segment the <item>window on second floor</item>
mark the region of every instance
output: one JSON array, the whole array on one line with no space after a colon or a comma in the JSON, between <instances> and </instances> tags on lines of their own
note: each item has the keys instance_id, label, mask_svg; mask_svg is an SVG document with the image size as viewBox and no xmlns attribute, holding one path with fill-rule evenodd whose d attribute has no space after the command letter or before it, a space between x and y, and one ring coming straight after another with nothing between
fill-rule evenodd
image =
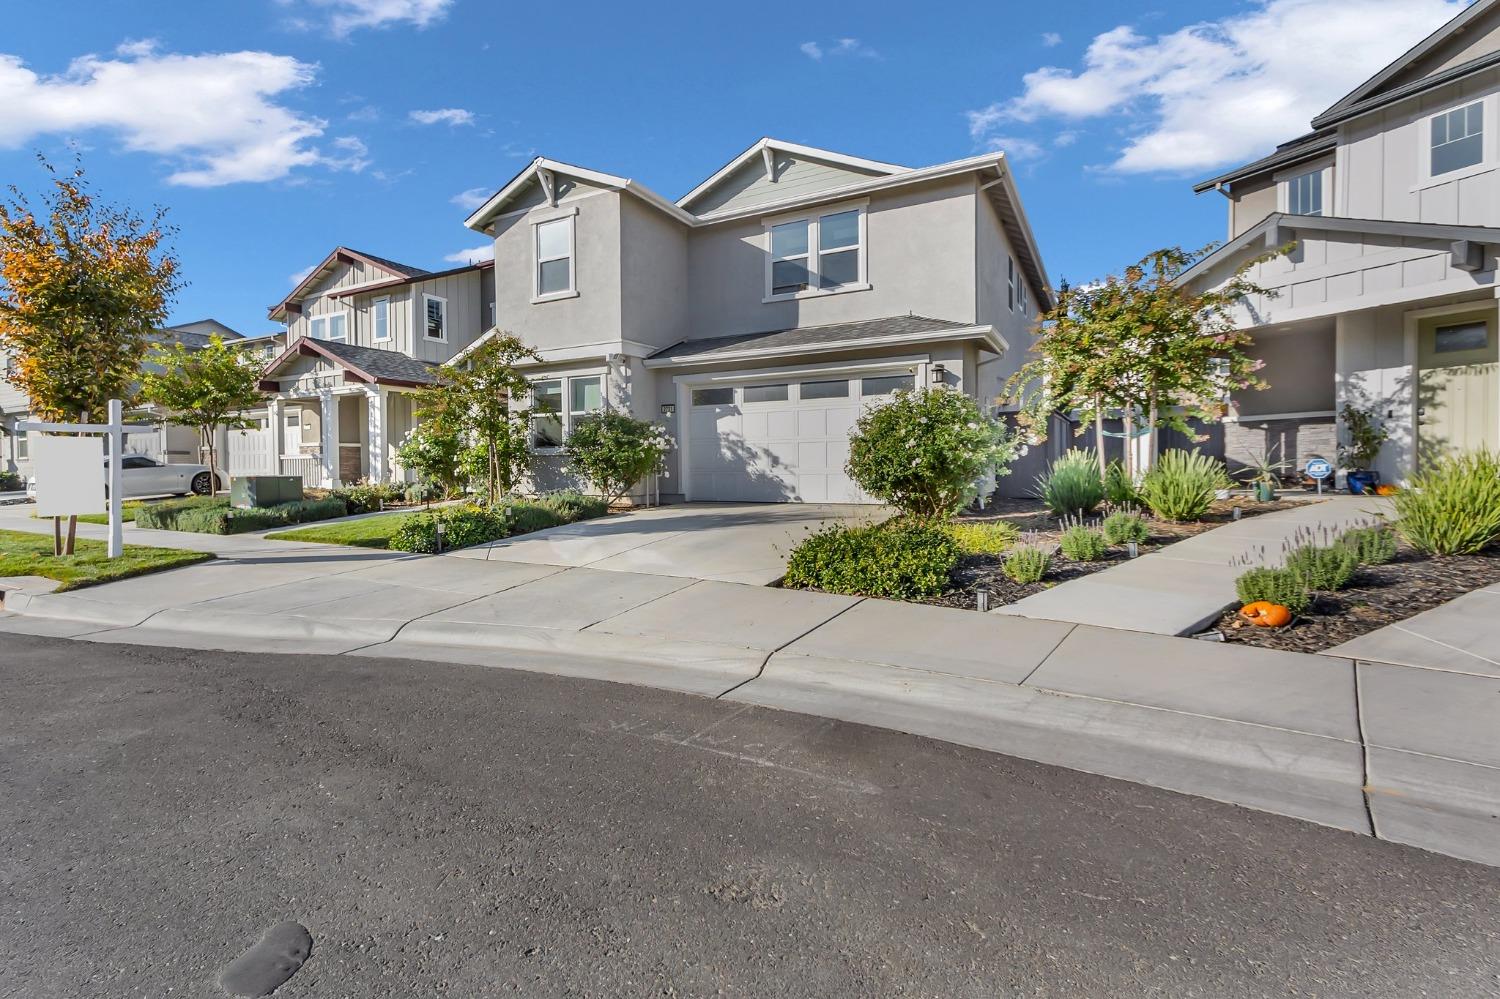
<instances>
[{"instance_id":1,"label":"window on second floor","mask_svg":"<svg viewBox=\"0 0 1500 999\"><path fill-rule=\"evenodd\" d=\"M1430 174L1434 177L1478 164L1483 161L1483 102L1476 102L1434 116L1430 123Z\"/></svg>"},{"instance_id":2,"label":"window on second floor","mask_svg":"<svg viewBox=\"0 0 1500 999\"><path fill-rule=\"evenodd\" d=\"M424 308L424 335L426 339L434 341L446 341L446 300L440 297L423 294Z\"/></svg>"},{"instance_id":3,"label":"window on second floor","mask_svg":"<svg viewBox=\"0 0 1500 999\"><path fill-rule=\"evenodd\" d=\"M1011 311L1015 310L1017 303L1017 277L1014 259L1007 255L1008 307Z\"/></svg>"},{"instance_id":4,"label":"window on second floor","mask_svg":"<svg viewBox=\"0 0 1500 999\"><path fill-rule=\"evenodd\" d=\"M861 207L769 225L766 283L766 297L771 298L789 297L810 292L831 292L863 286L865 281L864 212Z\"/></svg>"},{"instance_id":5,"label":"window on second floor","mask_svg":"<svg viewBox=\"0 0 1500 999\"><path fill-rule=\"evenodd\" d=\"M390 298L381 296L374 301L372 307L372 340L377 343L390 340L390 327L389 323L390 309Z\"/></svg>"},{"instance_id":6,"label":"window on second floor","mask_svg":"<svg viewBox=\"0 0 1500 999\"><path fill-rule=\"evenodd\" d=\"M1288 213L1298 215L1323 216L1323 202L1324 170L1320 168L1290 177L1285 181L1287 194L1286 203Z\"/></svg>"},{"instance_id":7,"label":"window on second floor","mask_svg":"<svg viewBox=\"0 0 1500 999\"><path fill-rule=\"evenodd\" d=\"M538 223L535 227L535 253L536 257L535 298L570 295L576 291L574 280L574 217L570 216Z\"/></svg>"},{"instance_id":8,"label":"window on second floor","mask_svg":"<svg viewBox=\"0 0 1500 999\"><path fill-rule=\"evenodd\" d=\"M347 316L341 312L329 315L312 317L309 321L309 334L313 339L343 342L347 340Z\"/></svg>"}]
</instances>

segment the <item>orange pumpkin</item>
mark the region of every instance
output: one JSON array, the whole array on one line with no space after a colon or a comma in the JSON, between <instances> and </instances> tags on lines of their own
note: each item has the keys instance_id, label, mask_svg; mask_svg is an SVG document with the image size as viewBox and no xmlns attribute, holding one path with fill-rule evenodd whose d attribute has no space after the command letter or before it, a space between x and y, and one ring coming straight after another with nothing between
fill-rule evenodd
<instances>
[{"instance_id":1,"label":"orange pumpkin","mask_svg":"<svg viewBox=\"0 0 1500 999\"><path fill-rule=\"evenodd\" d=\"M1398 488L1394 485L1390 484L1381 484L1376 487L1375 491L1376 495L1383 496L1388 496L1393 495L1398 492Z\"/></svg>"},{"instance_id":2,"label":"orange pumpkin","mask_svg":"<svg viewBox=\"0 0 1500 999\"><path fill-rule=\"evenodd\" d=\"M1287 607L1267 601L1255 601L1241 608L1239 615L1257 627L1280 628L1290 623L1293 615Z\"/></svg>"}]
</instances>

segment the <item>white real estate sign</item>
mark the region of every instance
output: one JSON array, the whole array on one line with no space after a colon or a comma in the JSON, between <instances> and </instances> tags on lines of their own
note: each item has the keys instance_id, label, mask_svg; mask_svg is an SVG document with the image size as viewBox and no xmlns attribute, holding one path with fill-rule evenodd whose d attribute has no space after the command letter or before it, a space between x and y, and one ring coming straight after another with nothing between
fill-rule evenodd
<instances>
[{"instance_id":1,"label":"white real estate sign","mask_svg":"<svg viewBox=\"0 0 1500 999\"><path fill-rule=\"evenodd\" d=\"M36 516L51 517L104 512L106 508L103 437L66 437L49 434L33 435L31 454L36 482Z\"/></svg>"}]
</instances>

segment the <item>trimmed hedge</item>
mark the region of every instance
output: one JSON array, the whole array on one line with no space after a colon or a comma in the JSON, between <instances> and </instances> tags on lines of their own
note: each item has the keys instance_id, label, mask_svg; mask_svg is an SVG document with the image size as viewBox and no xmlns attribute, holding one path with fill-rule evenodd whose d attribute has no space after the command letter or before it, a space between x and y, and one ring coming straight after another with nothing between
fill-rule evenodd
<instances>
[{"instance_id":1,"label":"trimmed hedge","mask_svg":"<svg viewBox=\"0 0 1500 999\"><path fill-rule=\"evenodd\" d=\"M135 522L137 527L225 535L243 533L346 516L348 508L343 500L332 497L291 502L272 507L241 509L230 507L226 499L202 497L151 504L137 509Z\"/></svg>"},{"instance_id":2,"label":"trimmed hedge","mask_svg":"<svg viewBox=\"0 0 1500 999\"><path fill-rule=\"evenodd\" d=\"M526 501L551 511L559 517L563 523L570 523L581 520L603 517L608 512L608 502L601 496L587 495L575 490L563 490L542 495Z\"/></svg>"},{"instance_id":3,"label":"trimmed hedge","mask_svg":"<svg viewBox=\"0 0 1500 999\"><path fill-rule=\"evenodd\" d=\"M810 536L792 551L783 585L793 588L811 588L833 593L907 599L937 596L948 587L950 574L962 555L960 547L949 532L941 527L905 522L865 527L833 526Z\"/></svg>"},{"instance_id":4,"label":"trimmed hedge","mask_svg":"<svg viewBox=\"0 0 1500 999\"><path fill-rule=\"evenodd\" d=\"M390 539L389 548L416 553L435 553L437 549L437 524L444 524L444 551L458 549L604 515L608 506L601 497L587 496L575 491L563 491L532 499L507 497L492 508L471 504L449 507L408 517Z\"/></svg>"}]
</instances>

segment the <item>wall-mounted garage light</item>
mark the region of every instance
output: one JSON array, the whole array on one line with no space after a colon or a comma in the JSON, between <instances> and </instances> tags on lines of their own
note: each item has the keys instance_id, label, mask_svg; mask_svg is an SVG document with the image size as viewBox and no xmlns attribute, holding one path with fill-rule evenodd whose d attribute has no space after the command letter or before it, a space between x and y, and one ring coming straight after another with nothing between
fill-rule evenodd
<instances>
[{"instance_id":1,"label":"wall-mounted garage light","mask_svg":"<svg viewBox=\"0 0 1500 999\"><path fill-rule=\"evenodd\" d=\"M946 383L946 367L942 364L933 364L931 371L931 382L935 385L941 385Z\"/></svg>"}]
</instances>

